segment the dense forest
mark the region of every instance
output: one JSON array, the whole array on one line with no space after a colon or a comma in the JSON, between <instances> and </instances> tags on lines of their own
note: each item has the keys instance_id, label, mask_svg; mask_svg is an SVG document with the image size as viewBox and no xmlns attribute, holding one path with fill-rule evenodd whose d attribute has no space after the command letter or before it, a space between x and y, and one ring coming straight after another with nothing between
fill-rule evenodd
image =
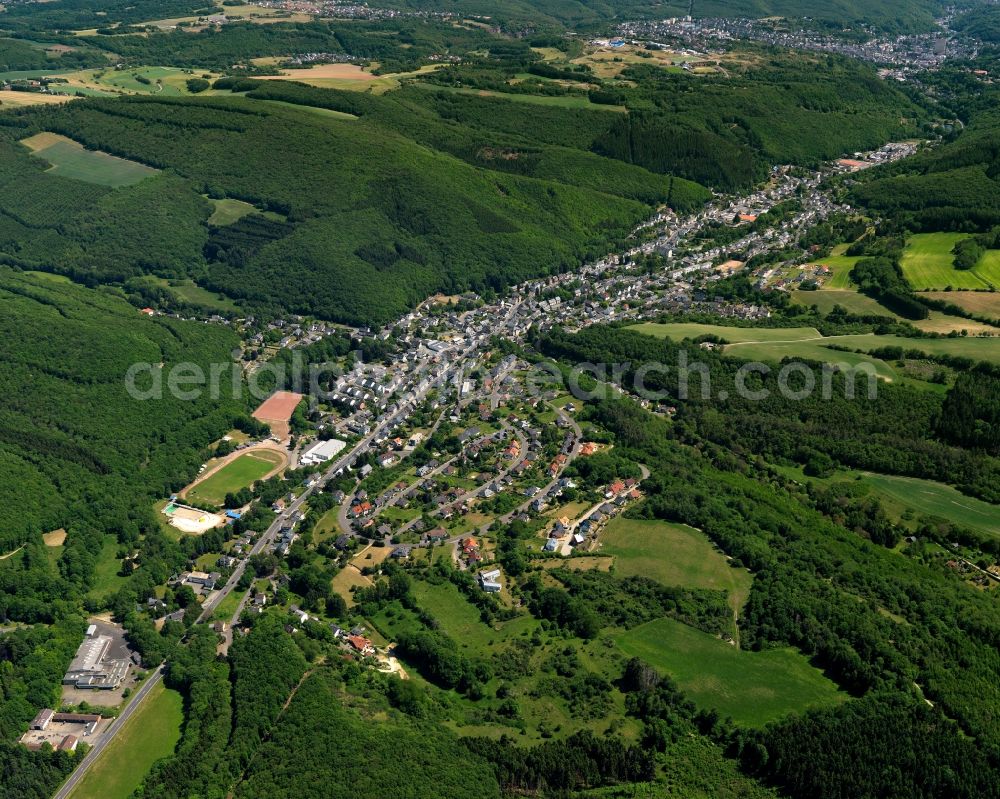
<instances>
[{"instance_id":1,"label":"dense forest","mask_svg":"<svg viewBox=\"0 0 1000 799\"><path fill-rule=\"evenodd\" d=\"M832 402L825 413L815 404L773 415L774 405L753 406L683 402L673 423L656 418L629 401L603 401L593 407L594 418L615 433L623 454L650 466L654 476L644 484L649 496L640 513L701 528L725 551L754 572L755 580L740 628L744 645L763 649L780 642L796 644L853 694L888 689L894 698L849 705L844 711L821 712L739 739L746 765L804 796L935 795L934 785L948 786L953 795L980 796L994 780L1000 733L992 710L998 699L989 695L997 681L996 644L1000 629L992 597L964 587L958 579L872 543L862 522L851 532L824 517L824 504L802 489L774 481L763 460L789 456L780 443L786 428L795 429L799 445L843 459L851 446L875 451L885 444L864 419L884 414L911 452L931 453L933 408L922 407L917 396L882 390L870 409L850 411L850 420L836 418L848 410L844 403ZM661 342L614 329L593 329L568 338L557 334L541 344L553 355L592 362L667 362ZM877 762L858 755L847 772L839 766L842 746L828 759L810 754L811 742L842 739L886 742L865 749L878 755ZM923 739L921 787L899 793L891 786L895 769L906 769L915 749L891 743ZM986 758L973 757L964 736L973 736ZM816 434L819 427L837 431L839 442ZM927 709L912 684L919 684L935 709ZM959 460L976 456L953 451ZM935 477L949 474L945 464Z\"/></svg>"},{"instance_id":2,"label":"dense forest","mask_svg":"<svg viewBox=\"0 0 1000 799\"><path fill-rule=\"evenodd\" d=\"M606 251L645 215L647 207L632 197L661 201L673 196L688 205L707 196L702 190L609 161L601 191L585 185L586 160L561 183L560 150L545 179L498 172L426 148L375 119L327 120L269 103L233 98L177 101L143 99L80 102L15 117L4 132L14 140L44 129L69 135L90 146L170 171L115 192L69 180L66 192L55 191L56 177L42 172L10 143L1 163L19 186L6 200L23 221L5 216L0 232L9 260L23 267L58 271L85 282L119 282L148 272L165 278L188 277L253 305L281 308L359 324L389 321L434 291L491 290L543 273L563 270ZM211 208L202 195L241 199L284 216L290 224L273 242L256 236L253 246L213 246L206 223ZM56 216L72 212L75 223Z\"/></svg>"}]
</instances>

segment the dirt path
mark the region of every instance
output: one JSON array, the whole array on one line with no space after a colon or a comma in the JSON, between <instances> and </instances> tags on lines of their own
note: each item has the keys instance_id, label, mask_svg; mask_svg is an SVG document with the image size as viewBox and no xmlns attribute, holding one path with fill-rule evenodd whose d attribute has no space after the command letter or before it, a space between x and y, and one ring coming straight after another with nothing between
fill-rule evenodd
<instances>
[{"instance_id":1,"label":"dirt path","mask_svg":"<svg viewBox=\"0 0 1000 799\"><path fill-rule=\"evenodd\" d=\"M269 740L274 729L275 729L300 688L306 680L314 673L314 669L308 669L304 673L297 684L292 690L283 705L272 726L261 739L261 746ZM237 788L242 782L253 761L253 756L245 768L234 782L231 789L227 794L227 799L233 799Z\"/></svg>"}]
</instances>

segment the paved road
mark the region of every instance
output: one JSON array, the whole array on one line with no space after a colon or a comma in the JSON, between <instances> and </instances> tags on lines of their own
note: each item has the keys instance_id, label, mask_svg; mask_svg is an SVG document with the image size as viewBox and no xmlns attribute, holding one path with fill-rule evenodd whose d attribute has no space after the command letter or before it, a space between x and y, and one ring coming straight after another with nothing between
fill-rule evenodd
<instances>
[{"instance_id":1,"label":"paved road","mask_svg":"<svg viewBox=\"0 0 1000 799\"><path fill-rule=\"evenodd\" d=\"M251 549L250 555L258 554L272 544L288 516L300 509L314 492L337 472L353 464L357 456L366 451L377 437L403 420L407 412L416 407L431 390L447 383L464 365L468 359L478 348L478 343L473 342L457 357L451 366L446 367L432 379L426 380L423 388L416 388L400 406L396 413L382 419L371 432L360 440L348 452L332 463L314 487L305 489L258 539ZM83 778L89 769L122 728L126 720L136 711L152 689L163 677L163 666L159 666L148 678L146 682L135 695L122 713L54 795L52 799L66 799ZM246 568L249 558L245 558L239 563L228 581L203 604L197 623L208 621L215 610L236 587ZM515 303L506 318L511 318L521 303Z\"/></svg>"},{"instance_id":2,"label":"paved road","mask_svg":"<svg viewBox=\"0 0 1000 799\"><path fill-rule=\"evenodd\" d=\"M56 793L53 799L66 799L78 785L92 765L127 721L138 709L142 702L162 679L164 667L160 666L150 675L145 682L135 694L120 716L112 722L111 727L104 732L101 738L90 750L85 758Z\"/></svg>"}]
</instances>

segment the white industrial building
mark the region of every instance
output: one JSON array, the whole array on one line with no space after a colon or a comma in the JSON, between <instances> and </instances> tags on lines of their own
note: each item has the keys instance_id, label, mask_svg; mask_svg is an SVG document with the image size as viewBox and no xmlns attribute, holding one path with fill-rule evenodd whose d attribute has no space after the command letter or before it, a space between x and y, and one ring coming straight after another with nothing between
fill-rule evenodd
<instances>
[{"instance_id":1,"label":"white industrial building","mask_svg":"<svg viewBox=\"0 0 1000 799\"><path fill-rule=\"evenodd\" d=\"M329 439L331 440L318 441L305 452L302 455L299 460L299 466L310 466L324 463L332 459L346 447L346 442L338 439Z\"/></svg>"}]
</instances>

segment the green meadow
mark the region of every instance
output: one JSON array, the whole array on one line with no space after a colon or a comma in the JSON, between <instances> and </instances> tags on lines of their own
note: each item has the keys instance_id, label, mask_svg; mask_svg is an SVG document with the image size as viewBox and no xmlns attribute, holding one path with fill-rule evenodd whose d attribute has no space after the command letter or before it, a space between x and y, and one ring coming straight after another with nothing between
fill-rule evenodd
<instances>
[{"instance_id":1,"label":"green meadow","mask_svg":"<svg viewBox=\"0 0 1000 799\"><path fill-rule=\"evenodd\" d=\"M944 289L949 286L955 289L983 289L1000 285L1000 251L990 250L985 253L975 267L969 270L954 269L952 250L955 244L969 235L958 233L924 233L911 236L907 241L901 260L901 265L905 278L915 290Z\"/></svg>"},{"instance_id":2,"label":"green meadow","mask_svg":"<svg viewBox=\"0 0 1000 799\"><path fill-rule=\"evenodd\" d=\"M735 613L743 606L750 591L753 576L745 569L732 567L724 555L714 547L705 534L691 527L659 521L630 519L620 516L610 522L601 535L601 553L614 556L615 574L624 577L636 575L648 577L665 585L727 590Z\"/></svg>"},{"instance_id":3,"label":"green meadow","mask_svg":"<svg viewBox=\"0 0 1000 799\"><path fill-rule=\"evenodd\" d=\"M125 722L125 726L91 766L86 774L70 795L71 799L127 799L139 787L148 771L156 761L170 755L179 740L183 716L183 700L181 694L164 686L162 682L154 688L134 715Z\"/></svg>"},{"instance_id":4,"label":"green meadow","mask_svg":"<svg viewBox=\"0 0 1000 799\"><path fill-rule=\"evenodd\" d=\"M638 657L669 675L699 707L715 709L724 717L729 716L740 726L759 727L793 712L800 712L806 708L832 705L847 699L847 694L843 693L799 652L791 648L772 649L760 652L742 651L720 639L671 619L662 618L615 635L616 642L625 655Z\"/></svg>"},{"instance_id":5,"label":"green meadow","mask_svg":"<svg viewBox=\"0 0 1000 799\"><path fill-rule=\"evenodd\" d=\"M883 360L867 354L884 347L895 346L934 355L958 356L1000 364L1000 337L985 337L969 336L949 338L917 338L892 335L861 334L823 337L813 328L743 328L693 323L647 324L633 325L630 329L641 333L678 340L711 334L730 342L724 349L725 354L737 356L742 360L779 362L785 358L798 358L821 362L871 365L879 377L891 380L897 376L892 367Z\"/></svg>"},{"instance_id":6,"label":"green meadow","mask_svg":"<svg viewBox=\"0 0 1000 799\"><path fill-rule=\"evenodd\" d=\"M21 141L32 151L32 155L48 162L51 166L49 172L65 177L114 188L131 185L159 173L157 169L132 161L85 148L78 142L60 135L44 132Z\"/></svg>"},{"instance_id":7,"label":"green meadow","mask_svg":"<svg viewBox=\"0 0 1000 799\"><path fill-rule=\"evenodd\" d=\"M1000 537L1000 507L973 497L967 496L951 486L933 481L915 478L866 472L842 471L827 478L819 479L805 476L801 468L792 466L774 466L779 472L799 482L813 481L823 483L858 482L870 488L878 497L891 517L899 521L904 521L903 516L908 510L919 516L936 517L987 535Z\"/></svg>"}]
</instances>

